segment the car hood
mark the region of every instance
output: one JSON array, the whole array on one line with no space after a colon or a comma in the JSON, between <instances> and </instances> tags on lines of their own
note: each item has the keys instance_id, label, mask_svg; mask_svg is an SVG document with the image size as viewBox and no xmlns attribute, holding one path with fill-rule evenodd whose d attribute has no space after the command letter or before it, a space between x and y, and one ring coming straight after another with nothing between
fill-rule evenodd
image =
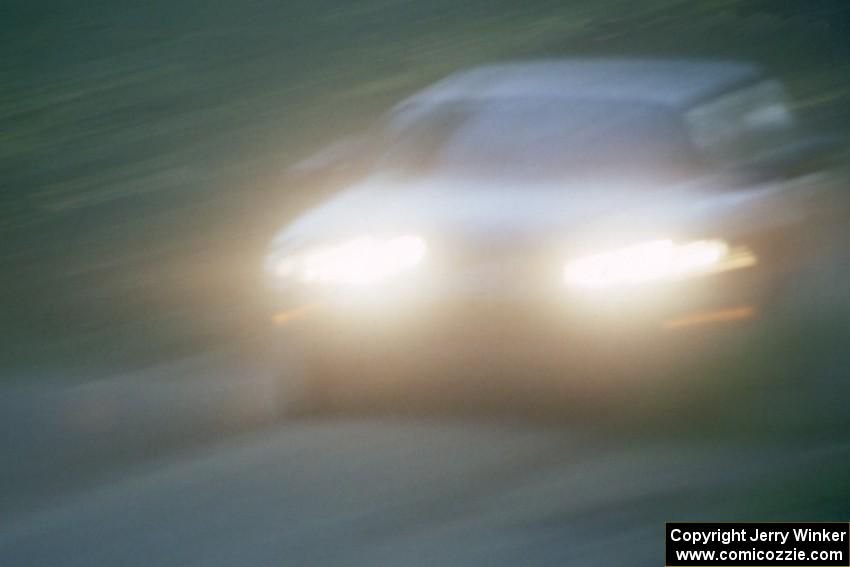
<instances>
[{"instance_id":1,"label":"car hood","mask_svg":"<svg viewBox=\"0 0 850 567\"><path fill-rule=\"evenodd\" d=\"M764 203L779 190L777 186L767 185L730 188L717 179L701 179L675 185L653 186L643 183L598 183L590 182L518 184L495 180L467 180L431 176L413 181L375 175L340 193L304 214L275 236L274 245L294 244L363 234L434 233L463 238L515 238L567 233L574 238L615 240L647 236L676 236L698 231L728 231L756 229L758 224L781 222L783 216L774 210L768 215Z\"/></svg>"}]
</instances>

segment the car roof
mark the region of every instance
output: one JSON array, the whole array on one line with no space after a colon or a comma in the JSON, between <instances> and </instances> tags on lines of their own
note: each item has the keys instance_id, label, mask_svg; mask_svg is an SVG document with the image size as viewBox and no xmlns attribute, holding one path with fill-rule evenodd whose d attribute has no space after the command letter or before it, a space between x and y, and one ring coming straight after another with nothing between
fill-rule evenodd
<instances>
[{"instance_id":1,"label":"car roof","mask_svg":"<svg viewBox=\"0 0 850 567\"><path fill-rule=\"evenodd\" d=\"M405 100L395 108L400 109L414 105L431 105L459 100L467 101L540 97L573 99L577 98L637 102L662 105L682 110L764 77L763 71L756 65L747 62L695 59L594 59L590 58L517 62L482 66L454 73Z\"/></svg>"}]
</instances>

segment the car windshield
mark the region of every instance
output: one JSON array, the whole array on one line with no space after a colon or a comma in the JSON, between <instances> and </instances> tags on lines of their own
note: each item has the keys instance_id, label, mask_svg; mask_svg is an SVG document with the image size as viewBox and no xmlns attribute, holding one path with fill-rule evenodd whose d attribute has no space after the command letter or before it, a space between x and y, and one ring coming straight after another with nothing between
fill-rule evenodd
<instances>
[{"instance_id":1,"label":"car windshield","mask_svg":"<svg viewBox=\"0 0 850 567\"><path fill-rule=\"evenodd\" d=\"M676 113L659 106L608 101L558 100L537 100L446 103L419 113L409 112L390 122L381 167L397 173L412 175L433 172L451 174L547 179L649 177L680 177L692 173L696 166L694 153Z\"/></svg>"}]
</instances>

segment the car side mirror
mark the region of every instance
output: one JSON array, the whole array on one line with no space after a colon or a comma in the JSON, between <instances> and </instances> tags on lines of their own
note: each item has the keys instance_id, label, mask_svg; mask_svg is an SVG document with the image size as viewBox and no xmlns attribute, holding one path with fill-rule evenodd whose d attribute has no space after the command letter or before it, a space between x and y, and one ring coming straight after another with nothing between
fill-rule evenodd
<instances>
[{"instance_id":1,"label":"car side mirror","mask_svg":"<svg viewBox=\"0 0 850 567\"><path fill-rule=\"evenodd\" d=\"M785 146L777 150L734 166L733 170L736 175L743 177L762 180L779 178L786 179L794 178L832 168L846 163L850 150L847 140L833 136L825 137L808 138Z\"/></svg>"},{"instance_id":2,"label":"car side mirror","mask_svg":"<svg viewBox=\"0 0 850 567\"><path fill-rule=\"evenodd\" d=\"M349 136L335 142L290 166L288 170L289 174L296 177L309 176L320 174L338 174L356 166L367 145L366 136Z\"/></svg>"}]
</instances>

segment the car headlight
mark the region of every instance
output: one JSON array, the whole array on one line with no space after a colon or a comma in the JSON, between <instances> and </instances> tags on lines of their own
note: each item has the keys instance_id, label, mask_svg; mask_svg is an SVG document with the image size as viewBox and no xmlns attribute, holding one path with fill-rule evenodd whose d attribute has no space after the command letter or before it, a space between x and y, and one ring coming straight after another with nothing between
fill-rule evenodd
<instances>
[{"instance_id":1,"label":"car headlight","mask_svg":"<svg viewBox=\"0 0 850 567\"><path fill-rule=\"evenodd\" d=\"M267 269L276 276L283 279L295 279L305 283L357 286L364 286L386 281L416 268L424 259L427 247L423 239L412 234L399 237L384 239L368 236L361 237L333 245L318 247L293 255L268 259Z\"/></svg>"},{"instance_id":2,"label":"car headlight","mask_svg":"<svg viewBox=\"0 0 850 567\"><path fill-rule=\"evenodd\" d=\"M733 249L723 240L700 240L677 244L672 239L658 239L637 244L604 253L574 259L565 265L563 271L564 282L571 287L590 289L603 289L615 287L634 286L653 282L674 280L755 265L755 257L748 249Z\"/></svg>"}]
</instances>

